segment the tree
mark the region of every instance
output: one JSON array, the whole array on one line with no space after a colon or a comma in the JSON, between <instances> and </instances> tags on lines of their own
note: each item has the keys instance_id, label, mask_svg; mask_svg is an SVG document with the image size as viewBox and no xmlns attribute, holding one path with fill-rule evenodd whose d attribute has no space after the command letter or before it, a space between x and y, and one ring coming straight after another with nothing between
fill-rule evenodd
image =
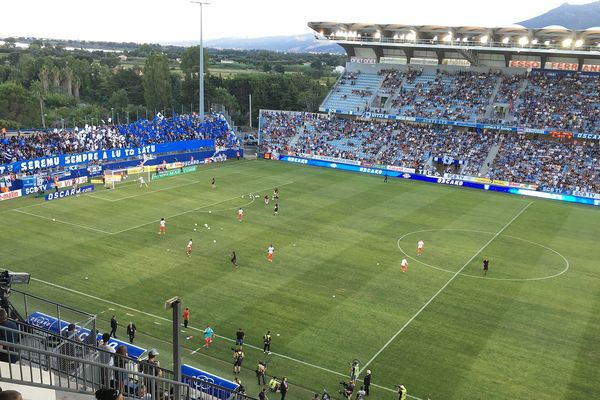
<instances>
[{"instance_id":1,"label":"tree","mask_svg":"<svg viewBox=\"0 0 600 400\"><path fill-rule=\"evenodd\" d=\"M285 71L284 67L282 66L284 65L278 64L276 66L275 64L274 70L275 72L280 73L284 73Z\"/></svg>"},{"instance_id":2,"label":"tree","mask_svg":"<svg viewBox=\"0 0 600 400\"><path fill-rule=\"evenodd\" d=\"M128 92L124 89L120 89L112 94L109 101L110 106L116 110L120 112L124 112L129 104Z\"/></svg>"},{"instance_id":3,"label":"tree","mask_svg":"<svg viewBox=\"0 0 600 400\"><path fill-rule=\"evenodd\" d=\"M22 126L27 125L31 126L39 124L36 110L37 108L35 99L32 94L25 89L22 85L10 81L0 85L0 119L13 122L13 126Z\"/></svg>"},{"instance_id":4,"label":"tree","mask_svg":"<svg viewBox=\"0 0 600 400\"><path fill-rule=\"evenodd\" d=\"M44 113L44 102L47 92L43 85L40 81L37 80L31 83L31 92L38 100L40 108L40 113L42 126L45 130L46 127Z\"/></svg>"},{"instance_id":5,"label":"tree","mask_svg":"<svg viewBox=\"0 0 600 400\"><path fill-rule=\"evenodd\" d=\"M262 64L262 71L265 72L270 72L272 68L271 64L268 62L266 62Z\"/></svg>"},{"instance_id":6,"label":"tree","mask_svg":"<svg viewBox=\"0 0 600 400\"><path fill-rule=\"evenodd\" d=\"M170 74L167 57L163 54L153 53L147 59L144 66L144 74L143 78L144 94L146 105L150 110L161 110L164 105L171 104L171 85Z\"/></svg>"}]
</instances>

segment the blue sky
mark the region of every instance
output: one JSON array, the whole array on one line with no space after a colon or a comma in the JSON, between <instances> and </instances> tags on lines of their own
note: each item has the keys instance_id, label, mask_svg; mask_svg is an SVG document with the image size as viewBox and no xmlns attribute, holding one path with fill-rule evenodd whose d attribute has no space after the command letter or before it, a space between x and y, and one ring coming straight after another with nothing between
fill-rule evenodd
<instances>
[{"instance_id":1,"label":"blue sky","mask_svg":"<svg viewBox=\"0 0 600 400\"><path fill-rule=\"evenodd\" d=\"M310 32L306 24L310 21L327 21L381 23L466 25L502 26L533 17L561 4L566 0L532 0L472 1L462 0L440 1L373 0L369 1L341 0L209 0L210 4L204 8L204 39L212 39L226 37L251 37L292 35ZM3 0L2 5L3 18L0 24L0 37L15 36L28 36L65 39L148 42L172 42L197 40L199 33L199 7L186 0L104 0L100 1L78 0ZM571 0L570 4L586 4L591 0Z\"/></svg>"}]
</instances>

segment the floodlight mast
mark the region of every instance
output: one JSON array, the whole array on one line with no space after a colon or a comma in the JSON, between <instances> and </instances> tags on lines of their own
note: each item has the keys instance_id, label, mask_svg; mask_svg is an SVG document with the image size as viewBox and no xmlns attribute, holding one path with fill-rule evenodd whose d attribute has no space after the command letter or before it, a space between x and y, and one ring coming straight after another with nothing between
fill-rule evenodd
<instances>
[{"instance_id":1,"label":"floodlight mast","mask_svg":"<svg viewBox=\"0 0 600 400\"><path fill-rule=\"evenodd\" d=\"M200 32L199 53L200 51L199 60L199 116L203 121L204 115L204 68L203 45L203 6L211 4L203 1L191 1L191 3L199 5L200 13Z\"/></svg>"}]
</instances>

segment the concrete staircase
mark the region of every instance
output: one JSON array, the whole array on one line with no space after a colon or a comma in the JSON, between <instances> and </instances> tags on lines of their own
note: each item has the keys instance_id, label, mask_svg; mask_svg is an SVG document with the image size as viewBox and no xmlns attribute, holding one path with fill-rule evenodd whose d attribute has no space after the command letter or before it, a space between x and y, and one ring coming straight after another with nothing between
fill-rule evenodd
<instances>
[{"instance_id":1,"label":"concrete staircase","mask_svg":"<svg viewBox=\"0 0 600 400\"><path fill-rule=\"evenodd\" d=\"M479 171L479 176L486 176L490 169L491 168L487 165L492 166L495 159L499 151L500 144L499 143L495 143L490 149L490 150L486 158L483 162L481 167Z\"/></svg>"},{"instance_id":2,"label":"concrete staircase","mask_svg":"<svg viewBox=\"0 0 600 400\"><path fill-rule=\"evenodd\" d=\"M492 95L490 96L490 100L486 108L486 111L484 115L484 120L490 120L494 111L494 105L502 82L502 78L498 77L496 84L492 92Z\"/></svg>"}]
</instances>

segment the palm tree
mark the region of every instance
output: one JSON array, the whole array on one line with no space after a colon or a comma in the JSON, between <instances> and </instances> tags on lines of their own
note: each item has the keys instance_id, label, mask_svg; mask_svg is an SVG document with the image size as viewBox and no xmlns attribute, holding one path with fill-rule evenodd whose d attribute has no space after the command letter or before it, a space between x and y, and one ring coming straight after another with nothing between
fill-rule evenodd
<instances>
[{"instance_id":1,"label":"palm tree","mask_svg":"<svg viewBox=\"0 0 600 400\"><path fill-rule=\"evenodd\" d=\"M44 129L46 128L44 110L44 102L46 95L46 91L44 88L43 83L38 80L31 82L31 92L35 95L39 102L42 125Z\"/></svg>"},{"instance_id":2,"label":"palm tree","mask_svg":"<svg viewBox=\"0 0 600 400\"><path fill-rule=\"evenodd\" d=\"M49 74L50 74L48 66L45 63L40 69L38 76L41 83L45 92L47 93L49 88Z\"/></svg>"},{"instance_id":3,"label":"palm tree","mask_svg":"<svg viewBox=\"0 0 600 400\"><path fill-rule=\"evenodd\" d=\"M72 69L67 65L62 71L62 80L65 93L69 96L73 95L72 94L72 90L73 76L74 74Z\"/></svg>"},{"instance_id":4,"label":"palm tree","mask_svg":"<svg viewBox=\"0 0 600 400\"><path fill-rule=\"evenodd\" d=\"M51 69L50 73L52 80L52 87L55 88L56 88L60 87L60 83L61 73L59 68L55 66L54 65Z\"/></svg>"},{"instance_id":5,"label":"palm tree","mask_svg":"<svg viewBox=\"0 0 600 400\"><path fill-rule=\"evenodd\" d=\"M79 92L81 85L81 81L78 75L74 74L73 79L72 86L73 84L73 96L78 100L80 95Z\"/></svg>"}]
</instances>

